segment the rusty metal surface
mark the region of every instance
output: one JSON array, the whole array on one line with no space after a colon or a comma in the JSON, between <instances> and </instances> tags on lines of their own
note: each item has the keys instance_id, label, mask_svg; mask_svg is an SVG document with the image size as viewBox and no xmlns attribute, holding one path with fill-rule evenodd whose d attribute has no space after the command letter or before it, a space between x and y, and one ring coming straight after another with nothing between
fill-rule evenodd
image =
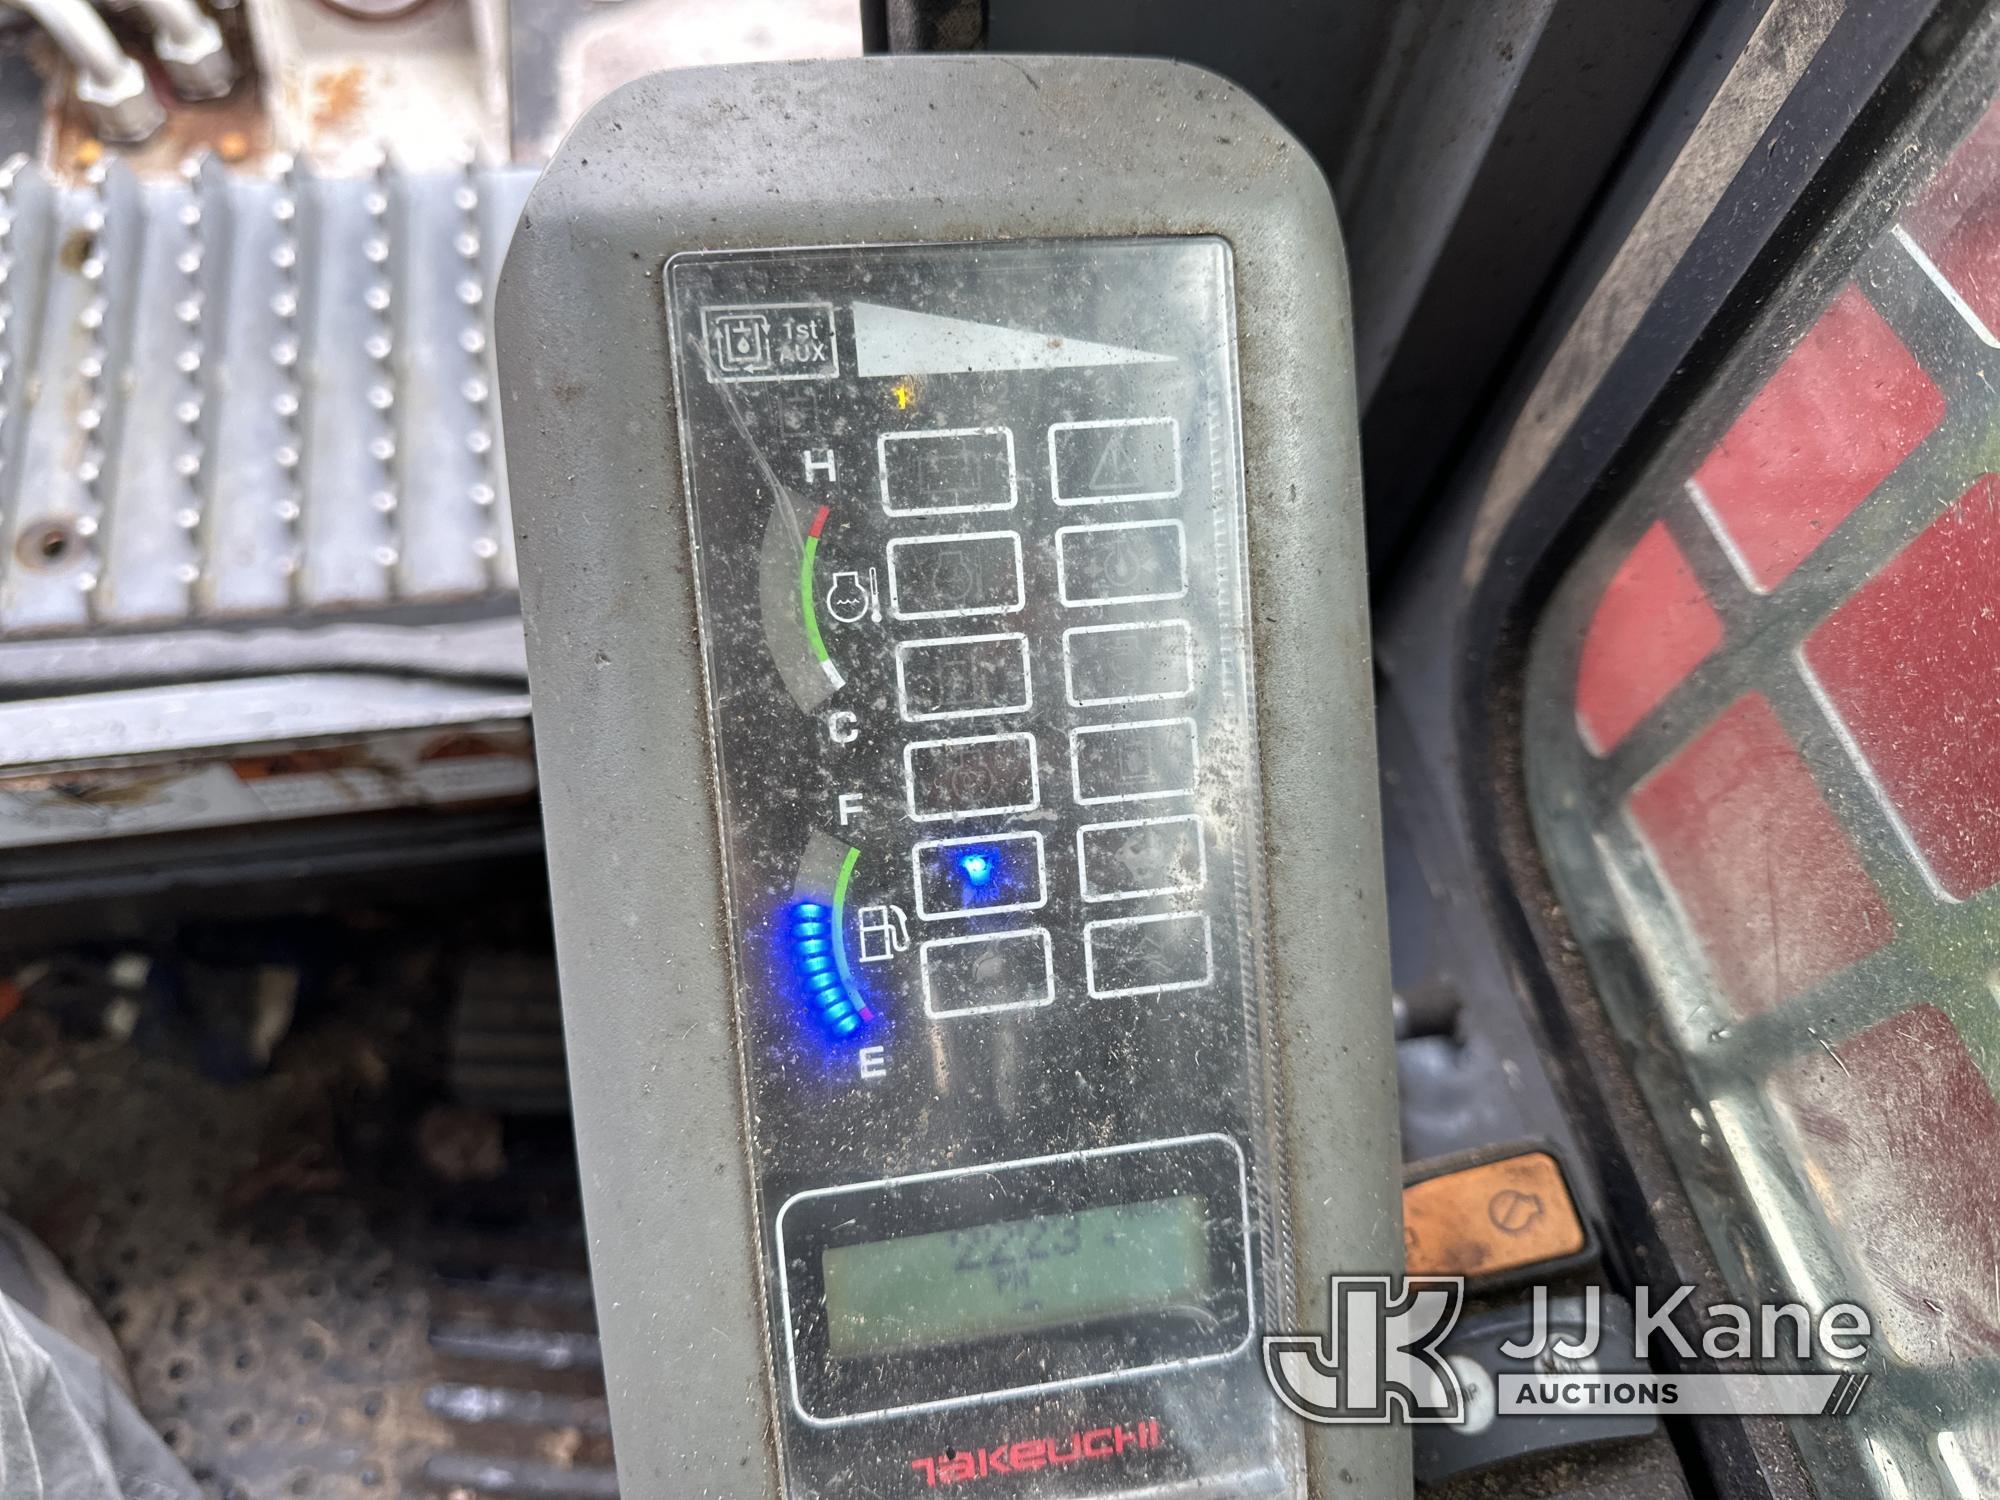
<instances>
[{"instance_id":1,"label":"rusty metal surface","mask_svg":"<svg viewBox=\"0 0 2000 1500\"><path fill-rule=\"evenodd\" d=\"M365 1497L608 1497L615 1489L570 1145L561 1129L506 1129L495 1116L438 1104L426 1080L444 1049L432 962L406 952L364 963L338 979L262 1078L219 1083L213 1032L197 1043L163 1025L154 999L133 1028L130 997L112 999L100 1012L118 1036L79 1037L77 1008L24 1003L0 1020L0 1202L47 1242L107 1318L130 1365L141 1408L215 1500L361 1500ZM237 998L221 980L180 998L182 1010L227 1011Z\"/></svg>"}]
</instances>

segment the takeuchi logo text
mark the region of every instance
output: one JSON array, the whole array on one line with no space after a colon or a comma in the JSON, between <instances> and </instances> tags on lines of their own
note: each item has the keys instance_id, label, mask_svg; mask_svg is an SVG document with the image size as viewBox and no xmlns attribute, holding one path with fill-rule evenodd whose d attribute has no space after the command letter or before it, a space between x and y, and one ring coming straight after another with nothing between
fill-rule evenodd
<instances>
[{"instance_id":1,"label":"takeuchi logo text","mask_svg":"<svg viewBox=\"0 0 2000 1500\"><path fill-rule=\"evenodd\" d=\"M936 1455L925 1455L910 1459L909 1466L924 1478L926 1489L1028 1473L1048 1468L1121 1459L1131 1453L1164 1447L1161 1425L1157 1419L1145 1418L1137 1421L1077 1430L1061 1437L1036 1437L1005 1441L989 1446L949 1448Z\"/></svg>"}]
</instances>

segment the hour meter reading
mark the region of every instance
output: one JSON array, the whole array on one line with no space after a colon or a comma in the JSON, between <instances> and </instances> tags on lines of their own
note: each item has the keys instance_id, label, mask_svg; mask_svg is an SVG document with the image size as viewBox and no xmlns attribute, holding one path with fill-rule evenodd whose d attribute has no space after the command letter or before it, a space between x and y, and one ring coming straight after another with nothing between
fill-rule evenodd
<instances>
[{"instance_id":1,"label":"hour meter reading","mask_svg":"<svg viewBox=\"0 0 2000 1500\"><path fill-rule=\"evenodd\" d=\"M1265 1384L1259 1335L1324 1322L1326 1277L1397 1269L1396 1166L1347 325L1332 211L1316 172L1251 103L1208 74L1154 62L969 60L764 66L663 75L614 94L576 129L531 197L502 285L498 326L586 1203L624 1489L630 1494L893 1496L981 1478L1017 1494L1284 1496L1407 1488L1407 1440L1393 1430L1305 1429ZM1121 142L1114 159L1078 163L1082 135Z\"/></svg>"},{"instance_id":2,"label":"hour meter reading","mask_svg":"<svg viewBox=\"0 0 2000 1500\"><path fill-rule=\"evenodd\" d=\"M822 1259L829 1352L835 1360L895 1349L953 1345L981 1338L1130 1317L1154 1308L1194 1319L1207 1315L1212 1289L1208 1227L1201 1198L1183 1194L1171 1199L916 1234L899 1240L827 1248Z\"/></svg>"}]
</instances>

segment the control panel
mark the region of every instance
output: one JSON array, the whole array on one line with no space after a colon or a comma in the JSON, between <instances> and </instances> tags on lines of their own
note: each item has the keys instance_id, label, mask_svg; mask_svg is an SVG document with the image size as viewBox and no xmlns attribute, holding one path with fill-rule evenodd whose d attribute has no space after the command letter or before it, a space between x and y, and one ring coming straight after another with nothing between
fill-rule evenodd
<instances>
[{"instance_id":1,"label":"control panel","mask_svg":"<svg viewBox=\"0 0 2000 1500\"><path fill-rule=\"evenodd\" d=\"M1246 1353L1270 1256L1254 897L1261 849L1229 245L1200 237L680 254L665 267L750 1111L751 1151L794 1464L851 1463L845 1427L952 1407L986 1408L925 1429L983 1450L1023 1434L1175 1419L1175 1439L1104 1471L1121 1491L1233 1446L1232 1470L1266 1465L1279 1492L1285 1447L1270 1417L1245 1423L1230 1382L1262 1378Z\"/></svg>"},{"instance_id":2,"label":"control panel","mask_svg":"<svg viewBox=\"0 0 2000 1500\"><path fill-rule=\"evenodd\" d=\"M1398 1180L1346 315L1331 205L1316 171L1249 102L1212 76L1153 62L979 58L695 70L633 84L582 121L532 195L500 286L497 327L580 1153L623 1490L632 1494L890 1498L973 1485L994 1496L1272 1497L1408 1491L1403 1432L1308 1427L1267 1382L1262 1335L1326 1326L1326 1277L1396 1270ZM1116 142L1120 160L1079 169L1082 139Z\"/></svg>"}]
</instances>

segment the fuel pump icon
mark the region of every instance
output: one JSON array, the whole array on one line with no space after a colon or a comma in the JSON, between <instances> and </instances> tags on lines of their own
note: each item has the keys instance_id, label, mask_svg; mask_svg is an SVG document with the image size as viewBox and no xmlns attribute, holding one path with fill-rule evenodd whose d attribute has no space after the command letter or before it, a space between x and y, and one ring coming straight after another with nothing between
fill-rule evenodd
<instances>
[{"instance_id":1,"label":"fuel pump icon","mask_svg":"<svg viewBox=\"0 0 2000 1500\"><path fill-rule=\"evenodd\" d=\"M910 948L907 915L900 906L893 904L872 904L860 908L857 914L860 963L883 963Z\"/></svg>"},{"instance_id":2,"label":"fuel pump icon","mask_svg":"<svg viewBox=\"0 0 2000 1500\"><path fill-rule=\"evenodd\" d=\"M876 570L871 567L867 571L865 583L860 572L853 570L836 571L825 596L825 601L829 615L840 624L854 624L866 616L879 624L882 619Z\"/></svg>"}]
</instances>

